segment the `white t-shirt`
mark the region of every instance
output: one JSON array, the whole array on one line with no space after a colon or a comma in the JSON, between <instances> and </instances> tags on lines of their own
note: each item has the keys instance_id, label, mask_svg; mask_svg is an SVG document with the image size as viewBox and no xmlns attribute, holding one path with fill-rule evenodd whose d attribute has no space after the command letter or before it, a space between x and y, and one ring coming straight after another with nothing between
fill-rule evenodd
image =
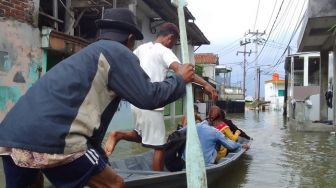
<instances>
[{"instance_id":1,"label":"white t-shirt","mask_svg":"<svg viewBox=\"0 0 336 188\"><path fill-rule=\"evenodd\" d=\"M170 65L174 62L180 63L179 59L176 56L172 51L172 50L164 46L160 43L157 43L149 42L139 46L138 48L134 50L134 54L139 58L141 66L150 78L152 83L153 82L159 82L163 81L166 77Z\"/></svg>"},{"instance_id":2,"label":"white t-shirt","mask_svg":"<svg viewBox=\"0 0 336 188\"><path fill-rule=\"evenodd\" d=\"M134 50L134 54L138 57L140 61L140 65L150 78L151 82L159 82L163 81L166 77L170 65L174 62L180 63L179 59L176 56L172 51L172 50L164 46L160 43L157 43L149 42L144 44L143 44L138 47ZM155 109L155 111L162 111L164 110L163 106L162 108Z\"/></svg>"}]
</instances>

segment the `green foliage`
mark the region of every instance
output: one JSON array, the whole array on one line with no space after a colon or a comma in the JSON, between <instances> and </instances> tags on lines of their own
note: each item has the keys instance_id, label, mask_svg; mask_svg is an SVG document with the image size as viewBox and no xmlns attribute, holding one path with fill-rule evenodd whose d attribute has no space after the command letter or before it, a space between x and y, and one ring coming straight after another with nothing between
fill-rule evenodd
<instances>
[{"instance_id":1,"label":"green foliage","mask_svg":"<svg viewBox=\"0 0 336 188\"><path fill-rule=\"evenodd\" d=\"M197 75L202 76L203 72L203 67L198 65L195 65L195 72Z\"/></svg>"},{"instance_id":2,"label":"green foliage","mask_svg":"<svg viewBox=\"0 0 336 188\"><path fill-rule=\"evenodd\" d=\"M328 32L332 32L333 35L336 36L336 25L332 26L328 31Z\"/></svg>"}]
</instances>

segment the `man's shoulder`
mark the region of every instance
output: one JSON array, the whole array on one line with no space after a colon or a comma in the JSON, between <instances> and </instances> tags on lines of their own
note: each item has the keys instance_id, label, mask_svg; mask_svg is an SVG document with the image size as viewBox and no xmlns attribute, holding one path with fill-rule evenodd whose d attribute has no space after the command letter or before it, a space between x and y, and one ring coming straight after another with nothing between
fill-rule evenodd
<instances>
[{"instance_id":1,"label":"man's shoulder","mask_svg":"<svg viewBox=\"0 0 336 188\"><path fill-rule=\"evenodd\" d=\"M135 50L136 51L137 50L146 49L151 47L155 45L151 42L147 42L147 43L142 44L138 46Z\"/></svg>"},{"instance_id":2,"label":"man's shoulder","mask_svg":"<svg viewBox=\"0 0 336 188\"><path fill-rule=\"evenodd\" d=\"M93 50L97 50L97 48L99 52L104 54L104 56L113 56L117 54L121 55L124 57L130 58L134 58L135 56L129 48L128 48L124 45L118 42L109 40L100 40L95 42L90 45Z\"/></svg>"},{"instance_id":3,"label":"man's shoulder","mask_svg":"<svg viewBox=\"0 0 336 188\"><path fill-rule=\"evenodd\" d=\"M172 52L173 51L162 44L160 43L155 43L155 47L161 50L162 51L168 51Z\"/></svg>"},{"instance_id":4,"label":"man's shoulder","mask_svg":"<svg viewBox=\"0 0 336 188\"><path fill-rule=\"evenodd\" d=\"M88 46L90 48L102 50L104 51L104 50L108 51L115 52L115 50L120 51L130 52L131 50L124 45L119 42L110 40L99 40L92 43Z\"/></svg>"}]
</instances>

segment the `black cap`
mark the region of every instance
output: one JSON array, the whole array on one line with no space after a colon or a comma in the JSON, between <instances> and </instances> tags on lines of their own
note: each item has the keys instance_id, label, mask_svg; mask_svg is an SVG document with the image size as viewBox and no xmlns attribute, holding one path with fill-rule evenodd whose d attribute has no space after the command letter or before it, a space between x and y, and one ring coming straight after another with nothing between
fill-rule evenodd
<instances>
[{"instance_id":1,"label":"black cap","mask_svg":"<svg viewBox=\"0 0 336 188\"><path fill-rule=\"evenodd\" d=\"M143 35L137 26L136 19L134 15L130 10L122 8L111 8L105 10L103 15L103 19L96 20L96 24L98 29L100 29L100 34L99 38L104 39L106 39L118 41L124 41L128 36L129 33L134 34L136 40L141 40L143 39Z\"/></svg>"}]
</instances>

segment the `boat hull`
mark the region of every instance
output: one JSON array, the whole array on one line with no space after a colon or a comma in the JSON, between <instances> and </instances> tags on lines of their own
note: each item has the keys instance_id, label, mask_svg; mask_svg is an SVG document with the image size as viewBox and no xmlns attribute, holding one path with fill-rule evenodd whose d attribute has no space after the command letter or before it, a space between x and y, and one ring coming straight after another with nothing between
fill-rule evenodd
<instances>
[{"instance_id":1,"label":"boat hull","mask_svg":"<svg viewBox=\"0 0 336 188\"><path fill-rule=\"evenodd\" d=\"M173 188L186 187L187 183L186 178L186 171L170 172L168 171L158 172L150 170L151 168L151 161L153 152L147 152L147 153L127 158L127 159L115 161L111 161L112 168L115 169L118 174L123 177L127 188L140 187L144 187L149 188L153 187L168 188ZM220 160L218 164L213 165L206 167L207 179L208 185L217 180L218 180L228 167L232 165L245 151L244 149L238 150L240 151L231 152L224 158ZM243 138L241 142L245 143L250 142Z\"/></svg>"}]
</instances>

